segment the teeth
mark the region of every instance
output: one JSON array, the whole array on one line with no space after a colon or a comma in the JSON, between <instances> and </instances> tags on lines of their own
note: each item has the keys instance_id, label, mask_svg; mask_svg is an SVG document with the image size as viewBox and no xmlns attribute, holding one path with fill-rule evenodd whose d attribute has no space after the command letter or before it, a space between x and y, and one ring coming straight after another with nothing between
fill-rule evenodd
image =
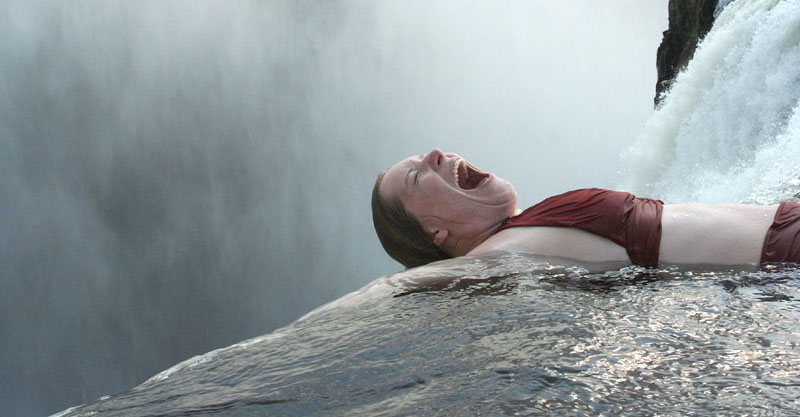
<instances>
[{"instance_id":1,"label":"teeth","mask_svg":"<svg viewBox=\"0 0 800 417\"><path fill-rule=\"evenodd\" d=\"M455 181L457 186L459 183L460 177L460 173L462 170L465 174L465 181L468 181L470 177L469 172L466 161L462 159L458 159L456 163L453 164L452 170Z\"/></svg>"}]
</instances>

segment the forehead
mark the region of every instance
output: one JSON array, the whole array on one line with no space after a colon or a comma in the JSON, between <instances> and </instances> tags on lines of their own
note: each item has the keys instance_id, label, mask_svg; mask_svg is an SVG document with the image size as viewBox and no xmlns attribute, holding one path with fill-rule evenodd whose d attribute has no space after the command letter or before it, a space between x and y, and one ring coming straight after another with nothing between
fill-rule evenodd
<instances>
[{"instance_id":1,"label":"forehead","mask_svg":"<svg viewBox=\"0 0 800 417\"><path fill-rule=\"evenodd\" d=\"M408 190L407 186L408 174L409 170L414 166L413 161L414 157L409 157L394 164L386 170L382 181L379 188L379 192L384 199L402 198L406 195Z\"/></svg>"}]
</instances>

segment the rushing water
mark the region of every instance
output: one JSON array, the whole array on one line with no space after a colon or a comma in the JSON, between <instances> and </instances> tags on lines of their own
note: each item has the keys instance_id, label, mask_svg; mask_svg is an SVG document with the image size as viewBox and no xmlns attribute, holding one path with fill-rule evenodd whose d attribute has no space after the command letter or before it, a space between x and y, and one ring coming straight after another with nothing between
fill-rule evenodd
<instances>
[{"instance_id":1,"label":"rushing water","mask_svg":"<svg viewBox=\"0 0 800 417\"><path fill-rule=\"evenodd\" d=\"M368 194L378 172L399 159L437 147L461 153L480 166L514 182L524 205L577 186L613 187L617 166L609 163L626 147L651 112L654 52L666 23L666 1L616 0L612 4L583 0L568 8L557 2L505 0L382 1L278 0L0 0L0 370L0 415L39 416L130 389L160 371L193 356L270 332L398 267L381 249L371 223ZM565 159L593 170L563 169Z\"/></svg>"},{"instance_id":2,"label":"rushing water","mask_svg":"<svg viewBox=\"0 0 800 417\"><path fill-rule=\"evenodd\" d=\"M685 71L681 73L661 106L648 121L638 142L625 156L629 171L625 187L641 195L661 197L666 202L730 202L771 203L792 194L800 184L800 4L797 0L744 0L731 2L719 16Z\"/></svg>"},{"instance_id":3,"label":"rushing water","mask_svg":"<svg viewBox=\"0 0 800 417\"><path fill-rule=\"evenodd\" d=\"M420 415L619 415L796 415L800 401L800 268L776 264L757 271L754 267L666 266L655 271L614 265L577 265L571 261L499 252L480 258L464 258L410 270L380 279L272 333L185 361L127 392L62 412L60 416L121 415ZM794 196L800 189L800 109L800 0L737 0L727 5L686 71L680 75L662 106L648 122L638 143L626 154L630 190L671 201L737 201L770 202Z\"/></svg>"},{"instance_id":4,"label":"rushing water","mask_svg":"<svg viewBox=\"0 0 800 417\"><path fill-rule=\"evenodd\" d=\"M535 415L547 412L556 415L640 415L658 412L664 415L717 415L792 414L800 405L800 271L793 268L764 271L681 269L648 270L624 267L596 273L567 263L506 253L415 269L383 279L318 310L276 332L192 359L156 376L132 391L66 412L62 416L119 415L188 415L217 413L223 415Z\"/></svg>"}]
</instances>

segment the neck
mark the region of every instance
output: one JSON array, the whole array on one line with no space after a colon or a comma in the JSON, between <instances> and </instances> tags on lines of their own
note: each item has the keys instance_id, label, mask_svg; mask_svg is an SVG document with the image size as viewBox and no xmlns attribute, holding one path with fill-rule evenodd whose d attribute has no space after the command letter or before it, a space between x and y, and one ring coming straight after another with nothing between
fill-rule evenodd
<instances>
[{"instance_id":1,"label":"neck","mask_svg":"<svg viewBox=\"0 0 800 417\"><path fill-rule=\"evenodd\" d=\"M466 255L485 241L495 234L502 225L505 220L505 218L497 222L487 229L474 235L469 238L456 238L452 248L446 251L455 257ZM514 211L513 215L518 215L523 211L518 208Z\"/></svg>"}]
</instances>

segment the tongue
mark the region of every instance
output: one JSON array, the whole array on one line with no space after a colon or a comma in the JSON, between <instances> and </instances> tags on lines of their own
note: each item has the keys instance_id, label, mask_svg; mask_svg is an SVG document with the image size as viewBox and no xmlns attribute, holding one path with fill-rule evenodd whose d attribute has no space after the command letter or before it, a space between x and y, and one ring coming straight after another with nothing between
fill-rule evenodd
<instances>
[{"instance_id":1,"label":"tongue","mask_svg":"<svg viewBox=\"0 0 800 417\"><path fill-rule=\"evenodd\" d=\"M489 177L489 175L480 171L463 161L459 165L459 179L458 184L460 188L467 190L474 189L487 178Z\"/></svg>"}]
</instances>

